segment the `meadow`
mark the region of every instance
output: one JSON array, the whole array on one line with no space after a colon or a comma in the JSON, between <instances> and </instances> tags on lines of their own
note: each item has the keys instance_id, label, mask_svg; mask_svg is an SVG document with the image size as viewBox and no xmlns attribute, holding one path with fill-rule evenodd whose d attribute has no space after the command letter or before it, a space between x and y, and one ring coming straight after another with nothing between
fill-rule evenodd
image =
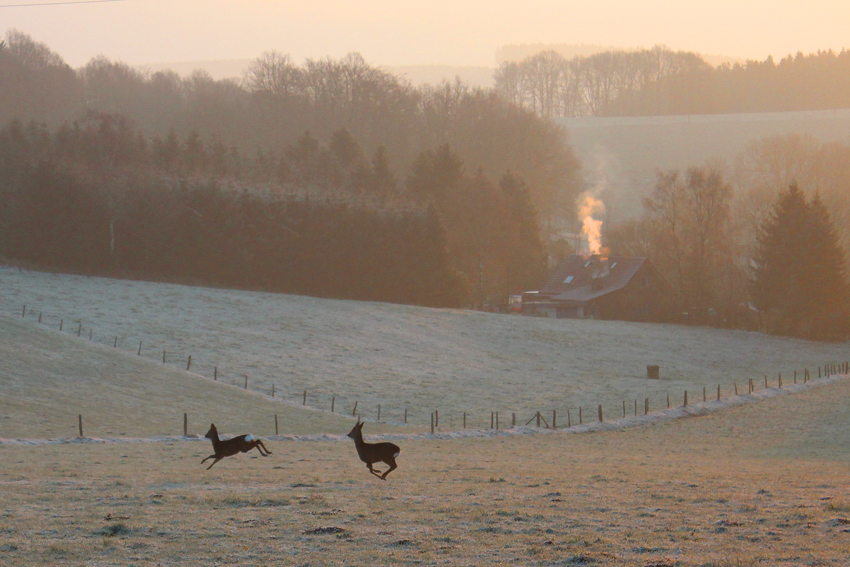
<instances>
[{"instance_id":1,"label":"meadow","mask_svg":"<svg viewBox=\"0 0 850 567\"><path fill-rule=\"evenodd\" d=\"M76 324L60 332L54 322L10 312L0 315L0 565L549 565L749 567L759 565L846 565L850 543L850 405L850 381L841 375L802 386L771 387L728 399L722 408L703 403L677 419L611 420L605 428L538 429L525 427L468 437L446 425L434 436L424 424L365 423L366 442L390 438L402 448L398 468L384 482L369 474L345 434L355 421L347 412L302 406L296 390L288 399L273 398L267 388L246 390L226 371L219 381L132 349L133 329L150 326L142 340L169 331L168 339L196 352L213 334L157 322L153 309L137 310L132 324L113 313L108 286L119 286L137 303L140 290L150 290L149 304L176 308L170 319L218 321L220 357L232 361L246 344L270 340L268 327L257 328L259 304L280 327L288 320L290 332L274 336L305 381L310 364L329 373L337 366L351 369L334 381L334 390L350 392L368 381L360 355L349 357L349 365L326 360L343 343L358 351L367 339L387 338L385 365L397 364L413 377L431 364L463 379L467 372L480 382L499 359L491 342L532 358L546 355L535 343L572 345L572 364L547 371L560 357L536 361L543 387L570 378L580 382L572 389L601 396L605 388L563 368L601 368L610 373L604 384L650 383L637 372L615 378L615 368L638 355L689 368L706 380L742 374L760 364L813 365L830 357L843 361L846 345L825 345L718 330L546 320L168 286L78 278L102 287L76 292L70 276L20 275L2 272L3 308L21 299L48 312L62 299L94 332L107 325L129 344L117 349L108 338L89 340ZM213 451L202 435L213 420L226 435L250 432L263 437L272 455L247 454L226 458L209 471L199 462ZM576 354L592 343L577 331L580 322L606 341L614 337L630 355L617 354L617 343L601 344L591 355L609 349L613 361L583 360ZM211 314L193 313L195 303L180 293L204 297ZM471 405L475 399L443 396L443 407ZM85 415L86 439L77 439L77 415ZM487 383L487 395L499 400L499 380ZM38 278L55 282L56 294L35 284ZM79 316L85 309L102 310L97 321ZM668 375L658 382L670 388L684 385ZM183 414L189 415L189 436L182 436ZM273 435L273 415L279 417L280 435ZM401 391L413 389L397 377ZM229 301L240 315L228 315Z\"/></svg>"},{"instance_id":2,"label":"meadow","mask_svg":"<svg viewBox=\"0 0 850 567\"><path fill-rule=\"evenodd\" d=\"M606 416L622 416L624 404L628 413L643 409L646 399L652 411L682 401L687 390L692 401L715 394L719 385L725 398L750 382L777 385L780 372L788 384L807 367L816 375L818 366L847 360L846 344L820 343L747 332L687 326L583 320L557 320L368 302L342 301L298 296L0 269L0 313L36 324L42 328L80 338L149 361L185 371L190 355L192 373L242 388L247 380L250 391L300 404L321 410L350 414L354 408L365 419L376 419L381 406L381 421L403 425L406 411L409 424L428 428L431 414L437 410L441 428L461 429L465 412L469 428L487 428L492 414L498 411L503 425L515 414L522 425L539 412L550 417L553 409L565 424L568 410L576 420L580 409L594 416L600 404ZM661 380L647 380L647 365L660 365Z\"/></svg>"}]
</instances>

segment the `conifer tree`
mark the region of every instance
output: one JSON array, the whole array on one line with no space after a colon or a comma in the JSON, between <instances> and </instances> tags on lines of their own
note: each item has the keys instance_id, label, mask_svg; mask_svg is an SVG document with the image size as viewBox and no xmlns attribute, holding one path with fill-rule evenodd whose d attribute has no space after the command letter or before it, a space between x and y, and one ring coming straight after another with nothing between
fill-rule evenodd
<instances>
[{"instance_id":1,"label":"conifer tree","mask_svg":"<svg viewBox=\"0 0 850 567\"><path fill-rule=\"evenodd\" d=\"M768 331L811 338L838 338L844 334L842 319L847 312L850 293L846 272L846 260L827 210L817 195L810 203L794 182L786 192L780 194L770 215L761 227L757 242L752 293L755 304L765 317L764 322Z\"/></svg>"}]
</instances>

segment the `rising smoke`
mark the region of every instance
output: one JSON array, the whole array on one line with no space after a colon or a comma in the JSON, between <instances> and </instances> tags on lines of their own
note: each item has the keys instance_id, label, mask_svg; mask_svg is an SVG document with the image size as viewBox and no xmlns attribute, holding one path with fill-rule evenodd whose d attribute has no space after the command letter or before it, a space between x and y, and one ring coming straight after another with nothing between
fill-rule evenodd
<instances>
[{"instance_id":1,"label":"rising smoke","mask_svg":"<svg viewBox=\"0 0 850 567\"><path fill-rule=\"evenodd\" d=\"M587 241L587 250L582 250L582 253L587 252L591 254L599 254L601 249L601 228L604 221L595 219L593 216L595 214L599 215L605 212L605 204L589 191L581 194L578 199L578 215L582 222L582 233L585 237Z\"/></svg>"}]
</instances>

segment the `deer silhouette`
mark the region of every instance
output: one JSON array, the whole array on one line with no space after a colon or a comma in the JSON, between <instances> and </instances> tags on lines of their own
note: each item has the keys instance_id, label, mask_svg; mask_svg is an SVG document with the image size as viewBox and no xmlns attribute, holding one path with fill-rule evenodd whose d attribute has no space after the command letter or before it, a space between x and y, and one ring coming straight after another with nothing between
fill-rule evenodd
<instances>
[{"instance_id":1,"label":"deer silhouette","mask_svg":"<svg viewBox=\"0 0 850 567\"><path fill-rule=\"evenodd\" d=\"M230 439L224 440L220 439L215 425L211 423L211 427L204 437L211 439L214 451L214 454L205 458L200 462L202 463L209 459L213 458L214 460L207 470L211 468L221 459L241 453L245 453L255 448L259 451L262 456L267 456L271 454L266 448L260 439L256 439L250 434L238 436Z\"/></svg>"},{"instance_id":2,"label":"deer silhouette","mask_svg":"<svg viewBox=\"0 0 850 567\"><path fill-rule=\"evenodd\" d=\"M387 475L398 467L394 459L400 454L400 450L398 446L392 443L387 442L375 443L364 443L362 435L362 428L365 422L358 422L348 434L350 438L354 439L356 450L361 461L365 462L370 472L383 480L386 480ZM378 462L382 462L388 464L390 468L382 474L374 469L372 465Z\"/></svg>"}]
</instances>

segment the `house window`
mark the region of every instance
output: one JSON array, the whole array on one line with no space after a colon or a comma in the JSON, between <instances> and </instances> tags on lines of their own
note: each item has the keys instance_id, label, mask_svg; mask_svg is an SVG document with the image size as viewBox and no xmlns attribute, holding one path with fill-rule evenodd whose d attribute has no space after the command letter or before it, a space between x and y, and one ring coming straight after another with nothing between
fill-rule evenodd
<instances>
[{"instance_id":1,"label":"house window","mask_svg":"<svg viewBox=\"0 0 850 567\"><path fill-rule=\"evenodd\" d=\"M572 282L574 278L574 276L573 275L569 275L564 281L563 283L568 284Z\"/></svg>"}]
</instances>

